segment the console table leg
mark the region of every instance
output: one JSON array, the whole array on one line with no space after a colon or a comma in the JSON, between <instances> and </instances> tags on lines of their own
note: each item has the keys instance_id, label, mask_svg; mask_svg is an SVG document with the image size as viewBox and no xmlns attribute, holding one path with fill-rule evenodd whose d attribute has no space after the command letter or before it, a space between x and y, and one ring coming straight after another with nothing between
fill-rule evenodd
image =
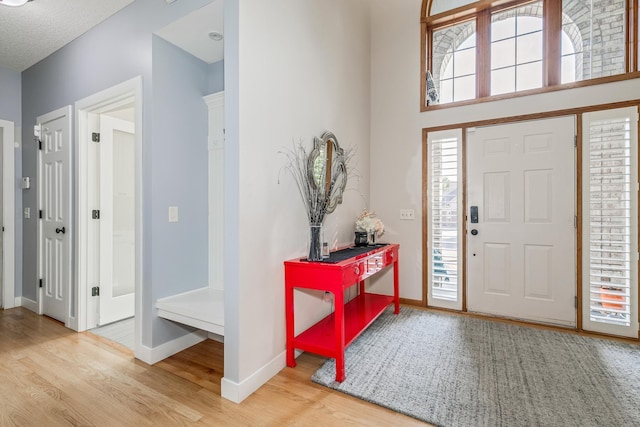
<instances>
[{"instance_id":1,"label":"console table leg","mask_svg":"<svg viewBox=\"0 0 640 427\"><path fill-rule=\"evenodd\" d=\"M345 379L344 357L345 347L345 331L344 308L344 293L339 291L334 293L335 305L335 310L334 317L335 321L336 357L336 381L341 382Z\"/></svg>"},{"instance_id":2,"label":"console table leg","mask_svg":"<svg viewBox=\"0 0 640 427\"><path fill-rule=\"evenodd\" d=\"M292 286L286 285L285 296L286 325L286 364L290 367L295 367L296 365L293 343L294 339L294 290Z\"/></svg>"},{"instance_id":3,"label":"console table leg","mask_svg":"<svg viewBox=\"0 0 640 427\"><path fill-rule=\"evenodd\" d=\"M399 261L397 258L394 264L394 314L399 314L400 309L399 298Z\"/></svg>"}]
</instances>

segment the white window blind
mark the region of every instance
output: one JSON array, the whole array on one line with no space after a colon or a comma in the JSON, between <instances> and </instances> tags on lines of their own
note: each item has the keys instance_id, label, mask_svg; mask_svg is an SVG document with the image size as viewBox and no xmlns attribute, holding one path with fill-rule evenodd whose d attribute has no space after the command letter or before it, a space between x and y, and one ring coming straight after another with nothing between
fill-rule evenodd
<instances>
[{"instance_id":1,"label":"white window blind","mask_svg":"<svg viewBox=\"0 0 640 427\"><path fill-rule=\"evenodd\" d=\"M460 143L461 137L458 130L453 135L449 132L443 134L439 133L429 139L428 144L429 171L428 190L429 210L428 214L429 222L428 236L430 244L428 248L429 270L429 305L461 309L461 282L460 278L461 250L461 200L462 194L460 161L461 157Z\"/></svg>"},{"instance_id":2,"label":"white window blind","mask_svg":"<svg viewBox=\"0 0 640 427\"><path fill-rule=\"evenodd\" d=\"M622 335L637 336L637 183L636 161L637 131L637 119L632 108L585 115L585 137L583 142L584 196L583 214L587 225L583 231L584 267L583 277L586 309L583 313L585 329Z\"/></svg>"}]
</instances>

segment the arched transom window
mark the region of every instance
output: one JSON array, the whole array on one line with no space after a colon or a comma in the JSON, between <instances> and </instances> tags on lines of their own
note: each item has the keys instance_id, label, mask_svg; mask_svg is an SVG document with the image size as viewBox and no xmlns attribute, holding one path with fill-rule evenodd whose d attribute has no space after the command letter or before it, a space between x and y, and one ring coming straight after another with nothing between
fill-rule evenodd
<instances>
[{"instance_id":1,"label":"arched transom window","mask_svg":"<svg viewBox=\"0 0 640 427\"><path fill-rule=\"evenodd\" d=\"M516 0L512 1L424 0L422 12L424 59L423 107L470 100L492 96L514 94L577 82L634 73L638 71L637 50L632 47L637 43L637 0Z\"/></svg>"}]
</instances>

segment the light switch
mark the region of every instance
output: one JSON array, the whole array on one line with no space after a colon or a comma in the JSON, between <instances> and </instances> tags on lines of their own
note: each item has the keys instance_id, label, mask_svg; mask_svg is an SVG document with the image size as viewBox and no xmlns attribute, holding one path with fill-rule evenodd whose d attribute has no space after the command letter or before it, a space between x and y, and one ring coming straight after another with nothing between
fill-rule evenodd
<instances>
[{"instance_id":1,"label":"light switch","mask_svg":"<svg viewBox=\"0 0 640 427\"><path fill-rule=\"evenodd\" d=\"M178 211L178 207L176 206L170 206L169 209L169 222L178 222L179 218Z\"/></svg>"},{"instance_id":2,"label":"light switch","mask_svg":"<svg viewBox=\"0 0 640 427\"><path fill-rule=\"evenodd\" d=\"M22 180L22 188L25 189L29 189L30 187L30 178L28 177L23 177Z\"/></svg>"}]
</instances>

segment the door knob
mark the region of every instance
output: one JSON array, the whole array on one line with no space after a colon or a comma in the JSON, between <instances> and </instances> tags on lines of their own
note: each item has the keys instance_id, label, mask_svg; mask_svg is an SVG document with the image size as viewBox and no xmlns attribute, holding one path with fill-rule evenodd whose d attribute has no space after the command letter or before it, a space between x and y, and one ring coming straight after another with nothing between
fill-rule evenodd
<instances>
[{"instance_id":1,"label":"door knob","mask_svg":"<svg viewBox=\"0 0 640 427\"><path fill-rule=\"evenodd\" d=\"M61 234L65 234L66 231L64 226L61 228L56 228L55 231L57 234L63 233Z\"/></svg>"},{"instance_id":2,"label":"door knob","mask_svg":"<svg viewBox=\"0 0 640 427\"><path fill-rule=\"evenodd\" d=\"M471 232L471 234L475 236L476 235L478 234L478 230L476 229L472 229Z\"/></svg>"}]
</instances>

